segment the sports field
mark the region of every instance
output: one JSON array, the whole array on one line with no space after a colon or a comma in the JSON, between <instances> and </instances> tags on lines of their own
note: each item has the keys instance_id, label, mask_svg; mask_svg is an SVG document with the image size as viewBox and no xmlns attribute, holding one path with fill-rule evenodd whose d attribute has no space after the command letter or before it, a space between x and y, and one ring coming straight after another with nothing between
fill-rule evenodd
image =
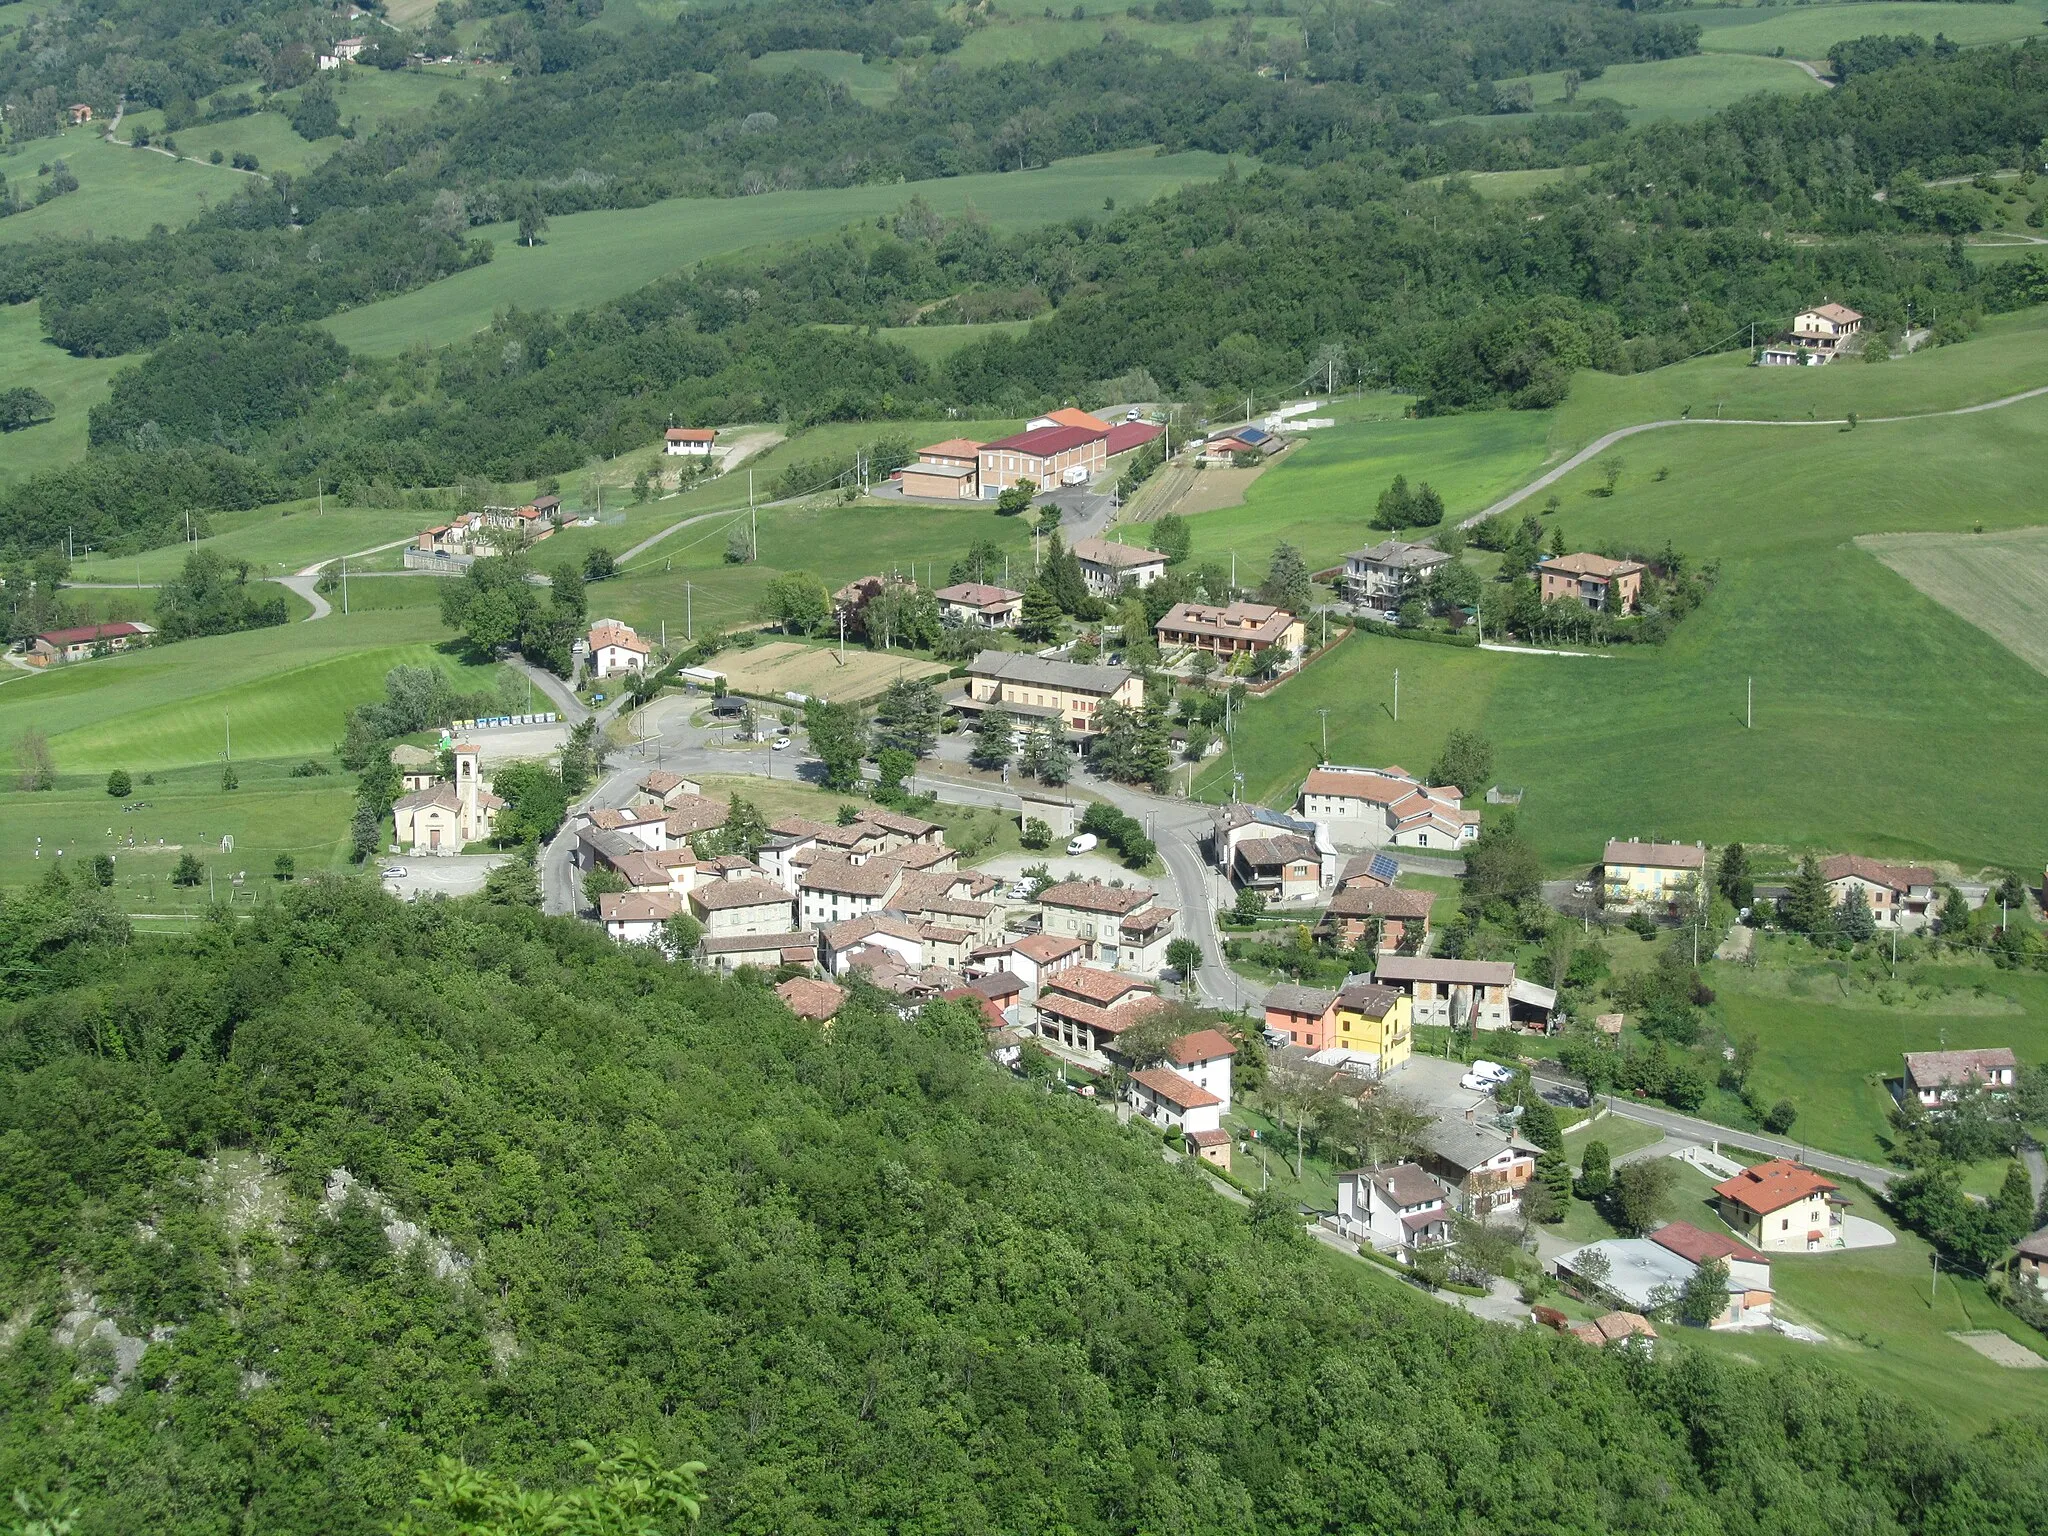
<instances>
[{"instance_id":1,"label":"sports field","mask_svg":"<svg viewBox=\"0 0 2048 1536\"><path fill-rule=\"evenodd\" d=\"M1916 34L1930 39L1938 32L1961 45L2005 42L2040 35L2044 12L2043 0L2020 0L2014 4L1923 4L1908 0L1881 0L1877 2L1789 7L1696 9L1685 18L1701 26L1703 51L1769 54L1780 48L1792 58L1824 59L1832 43L1877 34Z\"/></svg>"},{"instance_id":2,"label":"sports field","mask_svg":"<svg viewBox=\"0 0 2048 1536\"><path fill-rule=\"evenodd\" d=\"M668 200L637 209L596 211L555 218L539 246L522 247L511 224L475 231L496 242L493 262L328 320L328 328L351 349L392 354L416 342L439 346L488 325L495 310L509 307L570 309L596 304L712 256L799 238L896 209L918 195L943 215L957 215L971 204L987 212L998 229L1023 228L1099 209L1112 195L1121 204L1141 202L1190 182L1221 174L1227 158L1198 150L1163 156L1149 150L1129 150L1062 161L1041 169L880 186L777 192L749 198Z\"/></svg>"},{"instance_id":3,"label":"sports field","mask_svg":"<svg viewBox=\"0 0 2048 1536\"><path fill-rule=\"evenodd\" d=\"M78 359L46 341L41 334L38 304L0 305L0 387L30 387L39 390L55 407L54 419L0 435L0 486L57 467L84 454L90 407L108 398L110 378L123 364L115 359Z\"/></svg>"},{"instance_id":4,"label":"sports field","mask_svg":"<svg viewBox=\"0 0 2048 1536\"><path fill-rule=\"evenodd\" d=\"M2031 528L1996 534L1918 534L1859 537L1857 544L1911 583L1917 590L2000 641L2038 671L2048 674L2048 528Z\"/></svg>"},{"instance_id":5,"label":"sports field","mask_svg":"<svg viewBox=\"0 0 2048 1536\"><path fill-rule=\"evenodd\" d=\"M1743 53L1698 55L1646 62L1609 65L1600 75L1581 84L1580 101L1607 99L1618 103L1633 121L1698 119L1754 93L1815 94L1827 88L1793 61ZM1525 77L1538 109L1561 106L1566 102L1562 71ZM1706 13L1694 12L1688 21Z\"/></svg>"},{"instance_id":6,"label":"sports field","mask_svg":"<svg viewBox=\"0 0 2048 1536\"><path fill-rule=\"evenodd\" d=\"M948 667L912 657L848 646L842 655L837 648L777 640L749 650L724 651L710 664L726 674L730 690L773 699L793 692L830 701L855 701L872 697L898 678L944 677Z\"/></svg>"},{"instance_id":7,"label":"sports field","mask_svg":"<svg viewBox=\"0 0 2048 1536\"><path fill-rule=\"evenodd\" d=\"M496 685L498 668L469 666L451 652L435 609L413 608L339 616L249 633L196 640L28 675L6 674L0 685L0 741L10 750L26 730L40 730L48 739L63 786L89 785L117 766L136 775L218 762L231 731L235 759L291 760L329 751L339 737L345 710L380 693L384 674L394 665L437 665L449 671L461 691L478 691Z\"/></svg>"},{"instance_id":8,"label":"sports field","mask_svg":"<svg viewBox=\"0 0 2048 1536\"><path fill-rule=\"evenodd\" d=\"M1451 725L1478 726L1495 741L1497 778L1529 787L1521 822L1555 869L1589 866L1610 835L1753 842L2031 868L2048 853L2048 788L2031 766L2048 747L2048 685L2033 667L1878 563L1851 541L1865 533L2029 528L2040 521L2036 467L2048 445L2048 397L1996 411L1898 424L1802 428L1682 427L1636 438L1619 449L1628 466L1615 497L1599 498L1591 465L1560 481L1560 525L1568 549L1625 539L1721 562L1720 586L1663 648L1624 648L1588 659L1481 653L1360 636L1246 713L1235 754L1249 797L1283 804L1317 753L1320 706L1329 704L1332 759L1425 767ZM2016 360L1998 344L1983 341L1883 367L1811 370L1873 380L1900 399L1923 368L1927 394L1988 397L2011 385ZM1968 765L1970 795L1930 793L1930 771ZM1197 792L1220 799L1230 785L1228 758L1204 767ZM1285 465L1254 488L1265 497L1286 495ZM1756 729L1743 727L1745 683L1756 683ZM1391 673L1402 671L1401 722L1391 720ZM1955 465L1971 466L1970 497L1955 495Z\"/></svg>"}]
</instances>

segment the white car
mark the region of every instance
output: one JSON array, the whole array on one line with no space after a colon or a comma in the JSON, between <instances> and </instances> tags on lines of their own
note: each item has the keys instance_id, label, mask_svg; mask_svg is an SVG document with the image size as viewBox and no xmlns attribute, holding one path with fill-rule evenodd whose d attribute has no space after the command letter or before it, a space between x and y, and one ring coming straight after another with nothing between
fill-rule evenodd
<instances>
[{"instance_id":1,"label":"white car","mask_svg":"<svg viewBox=\"0 0 2048 1536\"><path fill-rule=\"evenodd\" d=\"M792 743L792 738L785 736L780 736L775 739L770 750L778 752L788 749Z\"/></svg>"},{"instance_id":2,"label":"white car","mask_svg":"<svg viewBox=\"0 0 2048 1536\"><path fill-rule=\"evenodd\" d=\"M1473 1062L1471 1066L1471 1075L1483 1077L1497 1083L1505 1083L1513 1080L1515 1074L1509 1069L1497 1063L1481 1059Z\"/></svg>"},{"instance_id":3,"label":"white car","mask_svg":"<svg viewBox=\"0 0 2048 1536\"><path fill-rule=\"evenodd\" d=\"M1097 848L1098 840L1097 835L1083 833L1071 839L1065 851L1071 856L1087 853Z\"/></svg>"},{"instance_id":4,"label":"white car","mask_svg":"<svg viewBox=\"0 0 2048 1536\"><path fill-rule=\"evenodd\" d=\"M380 878L387 879L401 879L406 877L408 871L402 866L392 865L385 868L381 871Z\"/></svg>"},{"instance_id":5,"label":"white car","mask_svg":"<svg viewBox=\"0 0 2048 1536\"><path fill-rule=\"evenodd\" d=\"M1125 418L1126 423L1135 423L1141 419L1141 412L1135 408L1127 411Z\"/></svg>"}]
</instances>

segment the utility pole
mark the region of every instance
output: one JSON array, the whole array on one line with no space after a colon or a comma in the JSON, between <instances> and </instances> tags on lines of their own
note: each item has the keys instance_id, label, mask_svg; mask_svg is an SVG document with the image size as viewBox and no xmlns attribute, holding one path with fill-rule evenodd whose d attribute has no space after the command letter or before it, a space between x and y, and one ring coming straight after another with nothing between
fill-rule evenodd
<instances>
[{"instance_id":1,"label":"utility pole","mask_svg":"<svg viewBox=\"0 0 2048 1536\"><path fill-rule=\"evenodd\" d=\"M1932 1265L1932 1272L1930 1284L1930 1305L1934 1304L1936 1297L1936 1289L1938 1285L1939 1267L1939 1253L1937 1249L1930 1254Z\"/></svg>"},{"instance_id":2,"label":"utility pole","mask_svg":"<svg viewBox=\"0 0 2048 1536\"><path fill-rule=\"evenodd\" d=\"M224 710L224 727L225 739L224 762L231 762L231 718L228 713Z\"/></svg>"},{"instance_id":3,"label":"utility pole","mask_svg":"<svg viewBox=\"0 0 2048 1536\"><path fill-rule=\"evenodd\" d=\"M845 614L842 606L839 615L839 660L843 665L844 657Z\"/></svg>"},{"instance_id":4,"label":"utility pole","mask_svg":"<svg viewBox=\"0 0 2048 1536\"><path fill-rule=\"evenodd\" d=\"M316 476L316 516L324 517L324 478Z\"/></svg>"},{"instance_id":5,"label":"utility pole","mask_svg":"<svg viewBox=\"0 0 2048 1536\"><path fill-rule=\"evenodd\" d=\"M348 616L349 608L347 581L347 555L342 558L342 588L344 616Z\"/></svg>"},{"instance_id":6,"label":"utility pole","mask_svg":"<svg viewBox=\"0 0 2048 1536\"><path fill-rule=\"evenodd\" d=\"M693 601L692 584L686 580L686 639L690 644L694 645Z\"/></svg>"},{"instance_id":7,"label":"utility pole","mask_svg":"<svg viewBox=\"0 0 2048 1536\"><path fill-rule=\"evenodd\" d=\"M1753 729L1753 675L1747 681L1745 723L1745 729Z\"/></svg>"},{"instance_id":8,"label":"utility pole","mask_svg":"<svg viewBox=\"0 0 2048 1536\"><path fill-rule=\"evenodd\" d=\"M1393 713L1394 721L1398 724L1399 716L1399 683L1400 675L1398 667L1393 674Z\"/></svg>"},{"instance_id":9,"label":"utility pole","mask_svg":"<svg viewBox=\"0 0 2048 1536\"><path fill-rule=\"evenodd\" d=\"M1318 707L1317 712L1321 718L1322 747L1320 761L1324 764L1328 764L1329 758L1327 743L1327 718L1329 711L1329 707Z\"/></svg>"}]
</instances>

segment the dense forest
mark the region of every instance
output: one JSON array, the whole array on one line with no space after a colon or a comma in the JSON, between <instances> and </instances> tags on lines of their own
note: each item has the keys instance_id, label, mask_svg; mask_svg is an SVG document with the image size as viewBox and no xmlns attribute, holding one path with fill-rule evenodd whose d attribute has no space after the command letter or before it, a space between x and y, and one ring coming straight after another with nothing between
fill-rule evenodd
<instances>
[{"instance_id":1,"label":"dense forest","mask_svg":"<svg viewBox=\"0 0 2048 1536\"><path fill-rule=\"evenodd\" d=\"M1155 1137L989 1067L974 1015L940 1003L908 1018L861 992L827 1031L796 1020L758 980L721 981L533 911L515 879L476 899L403 906L364 882L303 882L241 924L224 918L185 938L137 938L95 891L52 878L8 900L0 927L0 1489L23 1489L30 1509L79 1510L74 1533L381 1532L442 1454L539 1487L581 1480L577 1440L633 1435L666 1464L702 1460L706 1531L1310 1532L2019 1533L2048 1524L2048 1424L2022 1420L1975 1441L1814 1365L1747 1368L1680 1345L1647 1359L1479 1322L1352 1268L1306 1241L1281 1201L1234 1206L1162 1159Z\"/></svg>"}]
</instances>

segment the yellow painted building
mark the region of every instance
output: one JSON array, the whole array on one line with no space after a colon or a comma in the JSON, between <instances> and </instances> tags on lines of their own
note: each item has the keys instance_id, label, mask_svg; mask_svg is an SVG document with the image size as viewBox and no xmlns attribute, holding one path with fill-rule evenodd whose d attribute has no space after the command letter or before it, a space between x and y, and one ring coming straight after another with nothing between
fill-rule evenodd
<instances>
[{"instance_id":1,"label":"yellow painted building","mask_svg":"<svg viewBox=\"0 0 2048 1536\"><path fill-rule=\"evenodd\" d=\"M1412 1003L1406 992L1368 982L1354 982L1339 994L1335 1010L1334 1045L1376 1058L1376 1072L1383 1076L1400 1066L1412 1055Z\"/></svg>"}]
</instances>

